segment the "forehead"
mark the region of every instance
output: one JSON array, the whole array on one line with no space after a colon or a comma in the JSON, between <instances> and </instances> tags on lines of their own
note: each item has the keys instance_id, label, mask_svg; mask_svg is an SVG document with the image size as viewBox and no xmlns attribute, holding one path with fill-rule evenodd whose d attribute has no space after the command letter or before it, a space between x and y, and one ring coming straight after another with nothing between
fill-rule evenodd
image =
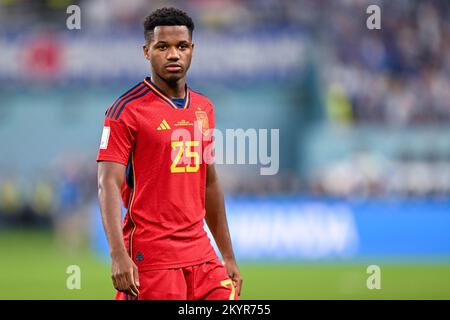
<instances>
[{"instance_id":1,"label":"forehead","mask_svg":"<svg viewBox=\"0 0 450 320\"><path fill-rule=\"evenodd\" d=\"M170 42L191 41L190 37L189 30L186 26L158 26L154 28L154 32L152 37L152 41L158 42L159 41Z\"/></svg>"}]
</instances>

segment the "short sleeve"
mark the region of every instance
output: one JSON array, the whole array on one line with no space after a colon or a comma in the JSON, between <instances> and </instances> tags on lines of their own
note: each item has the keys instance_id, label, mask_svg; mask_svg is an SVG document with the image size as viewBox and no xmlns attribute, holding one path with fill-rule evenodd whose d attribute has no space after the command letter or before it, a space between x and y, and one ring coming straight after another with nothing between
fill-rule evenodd
<instances>
[{"instance_id":1,"label":"short sleeve","mask_svg":"<svg viewBox=\"0 0 450 320\"><path fill-rule=\"evenodd\" d=\"M116 162L127 165L132 148L134 144L137 129L135 124L132 120L130 116L126 117L124 113L118 120L112 119L114 118L105 117L97 159L97 162L102 161L109 161Z\"/></svg>"}]
</instances>

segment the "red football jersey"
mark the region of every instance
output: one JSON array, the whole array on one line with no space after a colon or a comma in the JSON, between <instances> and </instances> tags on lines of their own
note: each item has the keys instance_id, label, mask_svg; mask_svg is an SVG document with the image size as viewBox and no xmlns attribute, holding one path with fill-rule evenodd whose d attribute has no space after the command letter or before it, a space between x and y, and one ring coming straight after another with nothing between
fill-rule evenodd
<instances>
[{"instance_id":1,"label":"red football jersey","mask_svg":"<svg viewBox=\"0 0 450 320\"><path fill-rule=\"evenodd\" d=\"M212 104L208 98L187 88L184 106L179 107L147 78L124 94L106 111L103 132L97 161L111 161L120 163L126 166L126 178L122 188L122 201L127 211L123 226L123 235L128 252L141 271L168 268L177 268L204 262L217 257L204 228L206 180L206 166L212 159L212 132L215 122Z\"/></svg>"}]
</instances>

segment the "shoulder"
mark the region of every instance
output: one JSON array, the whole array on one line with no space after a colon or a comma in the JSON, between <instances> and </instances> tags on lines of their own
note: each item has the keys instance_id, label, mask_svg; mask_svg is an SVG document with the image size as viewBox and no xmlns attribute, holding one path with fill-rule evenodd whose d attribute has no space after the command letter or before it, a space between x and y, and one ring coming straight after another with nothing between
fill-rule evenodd
<instances>
[{"instance_id":1,"label":"shoulder","mask_svg":"<svg viewBox=\"0 0 450 320\"><path fill-rule=\"evenodd\" d=\"M151 91L146 84L141 81L133 86L118 97L110 107L106 110L105 115L106 117L117 120L126 114L132 112L133 108Z\"/></svg>"},{"instance_id":2,"label":"shoulder","mask_svg":"<svg viewBox=\"0 0 450 320\"><path fill-rule=\"evenodd\" d=\"M191 88L189 88L191 97L190 97L192 102L200 103L206 105L207 105L212 108L213 108L213 104L209 97L199 92L194 90Z\"/></svg>"}]
</instances>

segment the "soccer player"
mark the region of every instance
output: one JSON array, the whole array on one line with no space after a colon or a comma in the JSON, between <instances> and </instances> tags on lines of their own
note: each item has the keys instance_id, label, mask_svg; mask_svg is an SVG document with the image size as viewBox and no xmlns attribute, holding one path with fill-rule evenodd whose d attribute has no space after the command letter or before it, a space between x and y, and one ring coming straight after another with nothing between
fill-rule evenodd
<instances>
[{"instance_id":1,"label":"soccer player","mask_svg":"<svg viewBox=\"0 0 450 320\"><path fill-rule=\"evenodd\" d=\"M97 159L99 196L103 225L108 240L112 262L112 282L117 291L115 299L178 299L182 300L199 299L237 299L240 294L242 279L233 252L226 216L223 195L212 159L212 131L215 122L212 102L208 98L194 91L186 85L186 74L190 65L194 47L192 40L194 25L192 19L183 11L173 8L162 8L151 13L144 22L145 44L143 48L145 58L150 61L151 75L123 94L106 110L102 137ZM222 264L218 258L204 229L204 218L222 255ZM122 225L121 198L127 211Z\"/></svg>"}]
</instances>

